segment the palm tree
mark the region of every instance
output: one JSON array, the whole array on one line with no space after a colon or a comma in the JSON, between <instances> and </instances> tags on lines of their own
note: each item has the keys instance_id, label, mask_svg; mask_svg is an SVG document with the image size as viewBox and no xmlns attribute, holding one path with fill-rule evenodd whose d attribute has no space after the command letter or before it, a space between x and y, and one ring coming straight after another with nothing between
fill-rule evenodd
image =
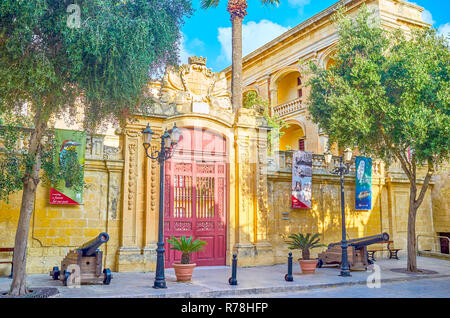
<instances>
[{"instance_id":1,"label":"palm tree","mask_svg":"<svg viewBox=\"0 0 450 318\"><path fill-rule=\"evenodd\" d=\"M298 249L302 250L302 260L310 260L310 249L327 246L320 243L319 233L314 234L308 233L304 236L301 232L297 234L292 234L287 237L292 240L287 241L288 247L290 249Z\"/></svg>"},{"instance_id":2,"label":"palm tree","mask_svg":"<svg viewBox=\"0 0 450 318\"><path fill-rule=\"evenodd\" d=\"M247 13L247 0L228 0L227 10L230 14L232 25L232 78L231 82L232 98L232 106L234 111L236 111L242 107L242 22ZM201 0L203 10L212 7L217 7L220 0ZM278 0L261 0L263 5L278 5L280 1Z\"/></svg>"},{"instance_id":3,"label":"palm tree","mask_svg":"<svg viewBox=\"0 0 450 318\"><path fill-rule=\"evenodd\" d=\"M167 241L173 246L169 249L177 250L182 252L181 264L190 264L191 258L191 253L201 251L203 250L203 245L207 244L206 242L198 239L194 241L192 236L186 239L186 237L182 236L178 240L174 235Z\"/></svg>"}]
</instances>

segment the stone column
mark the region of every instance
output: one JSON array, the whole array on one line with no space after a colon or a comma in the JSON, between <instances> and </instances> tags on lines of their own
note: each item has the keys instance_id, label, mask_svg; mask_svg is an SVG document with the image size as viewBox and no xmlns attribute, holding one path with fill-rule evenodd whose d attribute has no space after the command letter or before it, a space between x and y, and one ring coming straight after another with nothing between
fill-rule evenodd
<instances>
[{"instance_id":1,"label":"stone column","mask_svg":"<svg viewBox=\"0 0 450 318\"><path fill-rule=\"evenodd\" d=\"M123 194L121 224L121 239L117 262L119 271L135 271L139 269L135 265L140 262L141 252L138 247L137 236L137 199L138 161L139 147L142 147L141 131L139 129L126 127L121 137L123 146L125 164L123 176Z\"/></svg>"},{"instance_id":2,"label":"stone column","mask_svg":"<svg viewBox=\"0 0 450 318\"><path fill-rule=\"evenodd\" d=\"M257 239L256 246L258 257L258 264L273 264L273 253L272 246L268 240L269 218L268 189L267 171L268 167L267 148L267 131L269 127L259 126L256 144L257 142L257 153L258 159L256 163L257 170L256 173L257 187L256 191L257 201Z\"/></svg>"},{"instance_id":3,"label":"stone column","mask_svg":"<svg viewBox=\"0 0 450 318\"><path fill-rule=\"evenodd\" d=\"M255 247L253 243L254 241L254 202L252 182L251 164L250 163L251 130L254 129L254 110L241 108L238 112L236 119L235 130L235 150L236 184L235 189L236 193L235 198L236 202L235 213L235 243L234 247L238 254L240 265L251 265Z\"/></svg>"},{"instance_id":4,"label":"stone column","mask_svg":"<svg viewBox=\"0 0 450 318\"><path fill-rule=\"evenodd\" d=\"M143 249L144 263L144 271L154 271L156 268L156 255L158 227L159 207L159 184L160 180L159 171L159 164L157 160L151 159L146 157L144 160L145 170L144 184L145 186L145 192L144 196L145 200L145 208L144 235L145 245ZM162 133L161 127L150 127L155 133L152 139L151 146L149 150L153 153L160 150L160 139L159 137Z\"/></svg>"},{"instance_id":5,"label":"stone column","mask_svg":"<svg viewBox=\"0 0 450 318\"><path fill-rule=\"evenodd\" d=\"M252 265L273 264L272 248L267 239L267 131L265 127L259 127L261 123L259 115L255 110L249 109L239 109L237 117L237 121L235 126L236 168L236 199L238 203L236 211L236 235L235 248L238 252L239 262L240 266Z\"/></svg>"},{"instance_id":6,"label":"stone column","mask_svg":"<svg viewBox=\"0 0 450 318\"><path fill-rule=\"evenodd\" d=\"M275 83L271 83L270 92L269 90L270 98L270 102L271 114L273 117L274 113L274 106L275 108L278 104L278 98L277 89L274 84Z\"/></svg>"},{"instance_id":7,"label":"stone column","mask_svg":"<svg viewBox=\"0 0 450 318\"><path fill-rule=\"evenodd\" d=\"M108 187L106 231L111 237L120 237L120 221L122 181L122 177L124 166L123 160L110 160L105 157L105 164L108 174ZM104 267L112 267L111 264L115 263L116 252L119 247L115 242L120 242L117 240L110 240L105 248L105 262Z\"/></svg>"}]
</instances>

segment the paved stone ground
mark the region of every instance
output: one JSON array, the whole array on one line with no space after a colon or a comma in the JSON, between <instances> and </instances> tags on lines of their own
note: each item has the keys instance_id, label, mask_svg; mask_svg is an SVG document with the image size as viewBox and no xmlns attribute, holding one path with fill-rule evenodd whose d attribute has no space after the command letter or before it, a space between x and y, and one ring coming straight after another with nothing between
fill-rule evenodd
<instances>
[{"instance_id":1,"label":"paved stone ground","mask_svg":"<svg viewBox=\"0 0 450 318\"><path fill-rule=\"evenodd\" d=\"M369 288L365 285L357 285L323 288L315 288L307 290L278 293L252 294L236 296L225 296L228 298L232 297L247 298L450 298L450 278L441 277L442 278L410 280L399 282L387 282L381 283L380 288Z\"/></svg>"},{"instance_id":2,"label":"paved stone ground","mask_svg":"<svg viewBox=\"0 0 450 318\"><path fill-rule=\"evenodd\" d=\"M48 274L29 275L27 284L30 288L43 287L58 287L60 294L55 297L72 298L111 297L193 297L250 297L258 295L271 295L267 297L286 297L279 293L289 294L293 297L307 297L305 291L313 291L313 297L342 297L342 295L337 296L342 289L355 291L355 297L384 297L383 288L388 284L394 288L388 297L409 297L400 292L405 281L414 282L408 294L413 296L415 288L418 293L423 293L416 287L423 285L433 289L433 282L446 282L435 286L441 290L442 297L450 297L450 292L448 288L442 288L442 284L447 287L450 279L450 261L423 257L418 257L418 267L437 272L436 274L408 274L391 271L391 269L406 267L406 260L379 260L375 263L380 266L380 275L382 287L369 296L361 291L369 289L366 285L367 279L373 272L359 271L353 271L351 277L339 277L339 268L318 268L315 275L302 275L298 263L294 263L294 282L285 282L284 277L287 272L287 264L260 267L238 268L237 274L238 286L232 286L228 285L228 279L231 275L231 267L199 267L195 269L191 283L177 283L173 269L166 269L167 289L153 289L154 272L140 273L113 273L112 285L83 285L79 288L72 288L64 287L60 281L53 281ZM0 291L7 291L12 280L5 277L0 277Z\"/></svg>"}]
</instances>

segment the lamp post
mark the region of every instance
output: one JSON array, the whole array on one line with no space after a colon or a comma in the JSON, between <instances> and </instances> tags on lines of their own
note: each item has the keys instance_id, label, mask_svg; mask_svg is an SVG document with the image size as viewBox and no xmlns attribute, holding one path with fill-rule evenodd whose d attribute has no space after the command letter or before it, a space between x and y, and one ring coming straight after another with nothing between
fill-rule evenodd
<instances>
[{"instance_id":1,"label":"lamp post","mask_svg":"<svg viewBox=\"0 0 450 318\"><path fill-rule=\"evenodd\" d=\"M165 161L171 158L181 135L181 131L177 128L175 123L173 128L169 130L165 130L161 137L161 147L160 151L151 152L150 145L154 133L148 124L146 128L142 132L144 137L144 141L143 145L145 150L146 156L151 159L157 160L160 166L160 171L159 212L158 239L156 253L157 251L157 260L154 288L167 288L164 273L164 236L163 224L164 210L164 166ZM150 148L150 154L148 153Z\"/></svg>"},{"instance_id":2,"label":"lamp post","mask_svg":"<svg viewBox=\"0 0 450 318\"><path fill-rule=\"evenodd\" d=\"M341 271L340 276L346 277L351 276L350 271L350 267L348 261L346 234L345 221L345 211L344 188L344 175L349 173L352 157L352 150L348 148L344 150L344 155L339 157L339 166L331 166L332 158L332 154L328 151L324 154L325 162L329 168L330 173L340 176L341 196L341 204L342 226L342 232L341 251L342 249Z\"/></svg>"}]
</instances>

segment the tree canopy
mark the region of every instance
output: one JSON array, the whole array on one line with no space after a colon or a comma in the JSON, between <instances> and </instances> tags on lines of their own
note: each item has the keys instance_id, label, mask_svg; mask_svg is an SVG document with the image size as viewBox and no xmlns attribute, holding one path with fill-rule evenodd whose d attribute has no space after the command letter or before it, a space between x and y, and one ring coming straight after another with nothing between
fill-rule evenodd
<instances>
[{"instance_id":1,"label":"tree canopy","mask_svg":"<svg viewBox=\"0 0 450 318\"><path fill-rule=\"evenodd\" d=\"M166 63L175 64L178 59L178 46L183 19L192 13L191 2L186 0L139 0L129 1L105 0L75 1L75 8L72 1L18 1L13 0L0 2L0 121L4 125L0 132L0 136L3 141L0 145L4 154L0 160L0 199L7 199L9 194L22 188L22 178L34 162L35 153L21 146L20 140L29 138L38 121L46 128L51 128L50 119L61 117L71 124L78 119L77 113L83 109L85 128L93 129L103 121L112 119L121 120L138 109L143 98L143 89L150 76L165 67ZM43 176L57 178L62 174L52 164L53 149L51 136L47 136L48 140L47 147L39 148L41 167L47 172ZM67 171L74 171L69 167L65 167Z\"/></svg>"},{"instance_id":2,"label":"tree canopy","mask_svg":"<svg viewBox=\"0 0 450 318\"><path fill-rule=\"evenodd\" d=\"M361 152L388 161L406 159L405 154L408 148L413 149L415 163L437 165L448 159L450 144L450 56L448 44L443 37L437 37L435 29L412 29L410 35L398 30L390 32L381 28L378 20L365 8L354 20L345 16L341 10L336 17L340 38L333 58L334 62L326 69L322 69L316 65L311 65L313 76L309 82L311 89L309 100L309 108L313 121L326 131L331 142L337 141L344 146L358 147Z\"/></svg>"},{"instance_id":3,"label":"tree canopy","mask_svg":"<svg viewBox=\"0 0 450 318\"><path fill-rule=\"evenodd\" d=\"M382 28L374 12L369 12L365 5L354 19L345 15L342 8L335 17L340 38L330 64L327 69L311 64L312 76L307 84L312 87L308 102L312 118L328 135L331 143L338 141L339 146L356 147L362 154L382 159L388 164L394 161L400 162L402 168L410 182L410 191L408 221L408 254L407 271L417 271L415 228L416 214L424 198L433 172L448 161L450 145L450 53L448 43L444 37L439 37L433 28L412 28L407 32L403 30L387 30ZM429 169L422 180L417 177L418 166L425 166ZM420 193L416 186L421 183Z\"/></svg>"},{"instance_id":4,"label":"tree canopy","mask_svg":"<svg viewBox=\"0 0 450 318\"><path fill-rule=\"evenodd\" d=\"M43 175L52 181L62 177L73 186L82 186L81 168L73 153L67 153L66 164L56 169L52 162L54 150L50 129L55 119L62 117L70 123L83 121L85 129L93 131L99 124L109 122L113 119L124 121L128 116L141 110L145 87L151 75L169 63L174 64L178 59L180 28L184 20L192 11L190 0L67 0L59 1L37 0L2 0L0 4L0 116L4 125L0 129L0 175L0 200L15 191L22 190L22 200L14 247L14 274L10 292L13 296L26 294L26 259L27 241L37 186ZM46 173L39 173L43 167Z\"/></svg>"},{"instance_id":5,"label":"tree canopy","mask_svg":"<svg viewBox=\"0 0 450 318\"><path fill-rule=\"evenodd\" d=\"M7 0L0 3L0 112L4 112L14 106L29 102L35 114L38 108L42 111L41 115L67 113L67 107L73 107L78 97L82 96L85 109L86 122L92 126L109 114L119 117L136 109L142 96L142 90L150 74L170 63L177 62L180 29L184 18L190 15L192 11L190 0L93 0L85 1Z\"/></svg>"}]
</instances>

